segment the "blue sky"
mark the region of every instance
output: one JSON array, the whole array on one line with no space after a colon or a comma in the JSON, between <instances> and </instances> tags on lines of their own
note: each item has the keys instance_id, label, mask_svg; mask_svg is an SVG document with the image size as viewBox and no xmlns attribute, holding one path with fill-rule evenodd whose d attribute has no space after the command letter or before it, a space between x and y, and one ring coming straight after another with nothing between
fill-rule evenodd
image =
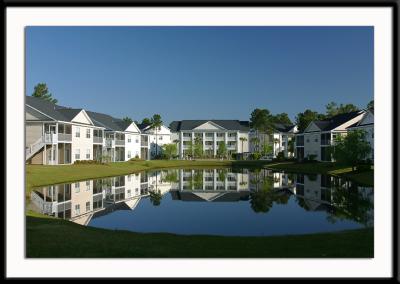
<instances>
[{"instance_id":1,"label":"blue sky","mask_svg":"<svg viewBox=\"0 0 400 284\"><path fill-rule=\"evenodd\" d=\"M373 27L27 27L26 32L26 95L31 95L36 84L45 81L53 95L62 105L107 113L116 117L128 116L137 121L159 112L166 124L174 120L191 119L234 119L247 120L253 108L267 108L273 113L287 112L291 118L308 108L324 113L327 102L353 103L362 108L373 98Z\"/></svg>"}]
</instances>

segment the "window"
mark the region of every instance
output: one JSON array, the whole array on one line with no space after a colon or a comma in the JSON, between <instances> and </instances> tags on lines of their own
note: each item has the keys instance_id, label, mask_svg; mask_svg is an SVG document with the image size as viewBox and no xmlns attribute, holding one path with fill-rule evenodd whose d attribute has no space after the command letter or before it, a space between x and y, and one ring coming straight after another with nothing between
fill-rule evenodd
<instances>
[{"instance_id":1,"label":"window","mask_svg":"<svg viewBox=\"0 0 400 284\"><path fill-rule=\"evenodd\" d=\"M90 159L90 149L87 149L86 154L86 159Z\"/></svg>"},{"instance_id":2,"label":"window","mask_svg":"<svg viewBox=\"0 0 400 284\"><path fill-rule=\"evenodd\" d=\"M128 190L127 193L127 197L131 197L131 190Z\"/></svg>"},{"instance_id":3,"label":"window","mask_svg":"<svg viewBox=\"0 0 400 284\"><path fill-rule=\"evenodd\" d=\"M217 133L217 137L222 138L220 137L224 137L224 133Z\"/></svg>"},{"instance_id":4,"label":"window","mask_svg":"<svg viewBox=\"0 0 400 284\"><path fill-rule=\"evenodd\" d=\"M131 141L131 135L128 135L128 139L127 140L129 144Z\"/></svg>"},{"instance_id":5,"label":"window","mask_svg":"<svg viewBox=\"0 0 400 284\"><path fill-rule=\"evenodd\" d=\"M163 136L161 136L160 135L159 140L163 140Z\"/></svg>"},{"instance_id":6,"label":"window","mask_svg":"<svg viewBox=\"0 0 400 284\"><path fill-rule=\"evenodd\" d=\"M86 138L90 138L91 136L91 130L90 129L86 129Z\"/></svg>"},{"instance_id":7,"label":"window","mask_svg":"<svg viewBox=\"0 0 400 284\"><path fill-rule=\"evenodd\" d=\"M80 127L76 127L75 132L75 137L80 137Z\"/></svg>"},{"instance_id":8,"label":"window","mask_svg":"<svg viewBox=\"0 0 400 284\"><path fill-rule=\"evenodd\" d=\"M86 202L86 212L90 211L90 202Z\"/></svg>"},{"instance_id":9,"label":"window","mask_svg":"<svg viewBox=\"0 0 400 284\"><path fill-rule=\"evenodd\" d=\"M90 181L86 181L86 189L87 191L90 190Z\"/></svg>"},{"instance_id":10,"label":"window","mask_svg":"<svg viewBox=\"0 0 400 284\"><path fill-rule=\"evenodd\" d=\"M80 159L80 149L76 149L75 152L75 159L78 160Z\"/></svg>"},{"instance_id":11,"label":"window","mask_svg":"<svg viewBox=\"0 0 400 284\"><path fill-rule=\"evenodd\" d=\"M128 175L127 179L130 183L131 179L131 175Z\"/></svg>"},{"instance_id":12,"label":"window","mask_svg":"<svg viewBox=\"0 0 400 284\"><path fill-rule=\"evenodd\" d=\"M136 138L136 143L139 143L139 139L137 135Z\"/></svg>"},{"instance_id":13,"label":"window","mask_svg":"<svg viewBox=\"0 0 400 284\"><path fill-rule=\"evenodd\" d=\"M78 193L80 192L80 183L78 182L76 183L75 184L75 192Z\"/></svg>"},{"instance_id":14,"label":"window","mask_svg":"<svg viewBox=\"0 0 400 284\"><path fill-rule=\"evenodd\" d=\"M228 136L232 138L232 137L236 137L236 133L229 133Z\"/></svg>"},{"instance_id":15,"label":"window","mask_svg":"<svg viewBox=\"0 0 400 284\"><path fill-rule=\"evenodd\" d=\"M132 158L131 157L131 151L128 151L128 159Z\"/></svg>"},{"instance_id":16,"label":"window","mask_svg":"<svg viewBox=\"0 0 400 284\"><path fill-rule=\"evenodd\" d=\"M80 205L78 204L76 205L75 206L75 214L78 215L80 214Z\"/></svg>"}]
</instances>

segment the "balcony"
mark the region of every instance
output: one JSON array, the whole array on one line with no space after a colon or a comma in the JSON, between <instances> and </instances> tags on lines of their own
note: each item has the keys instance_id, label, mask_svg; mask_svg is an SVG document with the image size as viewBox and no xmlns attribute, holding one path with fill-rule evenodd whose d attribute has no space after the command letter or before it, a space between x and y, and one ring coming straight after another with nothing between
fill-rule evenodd
<instances>
[{"instance_id":1,"label":"balcony","mask_svg":"<svg viewBox=\"0 0 400 284\"><path fill-rule=\"evenodd\" d=\"M103 142L103 137L101 137L93 136L93 143L102 144Z\"/></svg>"},{"instance_id":2,"label":"balcony","mask_svg":"<svg viewBox=\"0 0 400 284\"><path fill-rule=\"evenodd\" d=\"M125 146L125 140L115 140L115 146Z\"/></svg>"},{"instance_id":3,"label":"balcony","mask_svg":"<svg viewBox=\"0 0 400 284\"><path fill-rule=\"evenodd\" d=\"M72 134L60 133L58 133L58 141L69 142L73 141L72 140Z\"/></svg>"},{"instance_id":4,"label":"balcony","mask_svg":"<svg viewBox=\"0 0 400 284\"><path fill-rule=\"evenodd\" d=\"M106 139L106 147L110 148L114 148L115 146L115 141L112 139Z\"/></svg>"}]
</instances>

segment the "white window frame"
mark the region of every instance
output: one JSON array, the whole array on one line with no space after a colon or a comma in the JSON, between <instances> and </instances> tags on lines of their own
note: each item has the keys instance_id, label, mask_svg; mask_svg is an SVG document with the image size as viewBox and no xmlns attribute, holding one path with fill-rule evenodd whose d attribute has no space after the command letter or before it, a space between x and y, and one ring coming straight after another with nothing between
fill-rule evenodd
<instances>
[{"instance_id":1,"label":"white window frame","mask_svg":"<svg viewBox=\"0 0 400 284\"><path fill-rule=\"evenodd\" d=\"M86 154L86 159L90 159L90 149L87 149Z\"/></svg>"},{"instance_id":2,"label":"white window frame","mask_svg":"<svg viewBox=\"0 0 400 284\"><path fill-rule=\"evenodd\" d=\"M131 143L131 135L128 135L127 142L130 143Z\"/></svg>"},{"instance_id":3,"label":"white window frame","mask_svg":"<svg viewBox=\"0 0 400 284\"><path fill-rule=\"evenodd\" d=\"M75 160L80 160L80 149L75 149Z\"/></svg>"},{"instance_id":4,"label":"white window frame","mask_svg":"<svg viewBox=\"0 0 400 284\"><path fill-rule=\"evenodd\" d=\"M75 137L80 138L80 127L77 126L75 129Z\"/></svg>"},{"instance_id":5,"label":"white window frame","mask_svg":"<svg viewBox=\"0 0 400 284\"><path fill-rule=\"evenodd\" d=\"M86 138L91 138L91 133L90 128L87 128L86 131Z\"/></svg>"}]
</instances>

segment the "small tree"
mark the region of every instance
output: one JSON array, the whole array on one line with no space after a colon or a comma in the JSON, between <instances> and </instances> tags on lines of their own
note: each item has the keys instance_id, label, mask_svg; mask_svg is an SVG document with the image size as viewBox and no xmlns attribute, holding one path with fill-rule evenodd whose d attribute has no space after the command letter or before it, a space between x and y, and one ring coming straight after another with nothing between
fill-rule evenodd
<instances>
[{"instance_id":1,"label":"small tree","mask_svg":"<svg viewBox=\"0 0 400 284\"><path fill-rule=\"evenodd\" d=\"M149 192L150 201L153 205L154 206L159 206L161 202L162 198L162 196L161 191L157 190L154 190Z\"/></svg>"},{"instance_id":2,"label":"small tree","mask_svg":"<svg viewBox=\"0 0 400 284\"><path fill-rule=\"evenodd\" d=\"M353 171L355 170L355 167L368 157L371 151L371 147L369 143L365 139L366 132L362 130L356 130L348 132L345 137L339 136L336 139L334 146L332 146L333 157L337 162L347 164L351 166Z\"/></svg>"},{"instance_id":3,"label":"small tree","mask_svg":"<svg viewBox=\"0 0 400 284\"><path fill-rule=\"evenodd\" d=\"M242 154L244 151L243 152L244 147L243 149L243 143L248 140L247 139L246 137L240 137L239 139L241 142L242 146L241 150L242 148Z\"/></svg>"},{"instance_id":4,"label":"small tree","mask_svg":"<svg viewBox=\"0 0 400 284\"><path fill-rule=\"evenodd\" d=\"M198 137L196 137L195 140L194 147L193 152L194 150L194 156L197 158L201 158L203 155L203 145L202 140Z\"/></svg>"},{"instance_id":5,"label":"small tree","mask_svg":"<svg viewBox=\"0 0 400 284\"><path fill-rule=\"evenodd\" d=\"M34 91L32 94L33 97L36 97L41 98L47 101L51 102L55 104L59 101L58 100L54 98L52 98L52 94L50 93L46 84L44 83L39 83L34 87Z\"/></svg>"},{"instance_id":6,"label":"small tree","mask_svg":"<svg viewBox=\"0 0 400 284\"><path fill-rule=\"evenodd\" d=\"M173 143L169 144L165 144L162 146L163 152L163 153L167 159L170 159L176 155L177 151L177 145Z\"/></svg>"},{"instance_id":7,"label":"small tree","mask_svg":"<svg viewBox=\"0 0 400 284\"><path fill-rule=\"evenodd\" d=\"M227 153L227 149L226 145L224 141L221 141L218 146L217 153L218 156L221 157L226 157Z\"/></svg>"},{"instance_id":8,"label":"small tree","mask_svg":"<svg viewBox=\"0 0 400 284\"><path fill-rule=\"evenodd\" d=\"M273 148L271 144L269 143L264 143L262 146L262 155L266 156L267 155L271 154L273 152Z\"/></svg>"}]
</instances>

